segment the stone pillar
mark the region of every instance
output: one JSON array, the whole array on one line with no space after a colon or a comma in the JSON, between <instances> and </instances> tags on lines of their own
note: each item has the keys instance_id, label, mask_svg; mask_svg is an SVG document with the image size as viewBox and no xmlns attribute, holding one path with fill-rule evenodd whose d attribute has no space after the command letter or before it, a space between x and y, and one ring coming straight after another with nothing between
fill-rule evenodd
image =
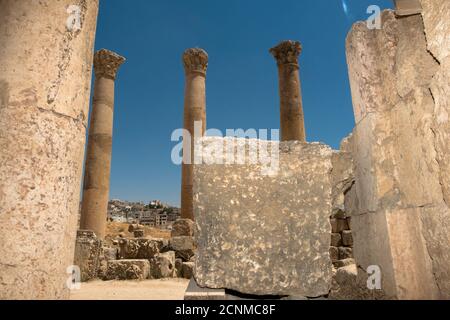
<instances>
[{"instance_id":1,"label":"stone pillar","mask_svg":"<svg viewBox=\"0 0 450 320\"><path fill-rule=\"evenodd\" d=\"M390 297L397 299L447 299L450 295L450 223L450 209L445 200L445 190L442 178L445 174L440 162L441 157L448 153L448 147L441 149L439 137L448 137L444 128L439 125L438 107L431 89L440 66L427 49L423 20L420 14L399 18L390 9L382 12L382 30L368 29L365 21L354 24L348 36L346 45L349 74L356 124L351 140L355 174L355 183L345 196L346 210L352 214L351 225L354 237L354 253L357 264L365 271L370 266L380 266L383 291Z\"/></svg>"},{"instance_id":2,"label":"stone pillar","mask_svg":"<svg viewBox=\"0 0 450 320\"><path fill-rule=\"evenodd\" d=\"M190 147L190 163L183 163L182 168L181 212L181 217L185 219L194 219L193 206L193 166L194 140L195 136L194 127L195 122L201 122L201 134L203 135L206 129L206 95L205 88L206 74L208 63L208 55L204 50L197 48L192 48L185 51L183 55L183 60L186 78L185 90L184 113L184 128L190 133L191 139L190 144L187 137L183 137L183 149L187 151ZM184 162L189 159L185 157Z\"/></svg>"},{"instance_id":3,"label":"stone pillar","mask_svg":"<svg viewBox=\"0 0 450 320\"><path fill-rule=\"evenodd\" d=\"M68 267L73 264L82 170L91 81L94 42L98 8L98 0L83 1L73 0L47 1L21 0L0 0L0 201L0 299L66 299L69 292L66 285Z\"/></svg>"},{"instance_id":4,"label":"stone pillar","mask_svg":"<svg viewBox=\"0 0 450 320\"><path fill-rule=\"evenodd\" d=\"M114 89L117 72L120 66L124 63L125 59L115 53L108 50L102 49L96 53L94 58L95 82L92 110L89 131L89 136L86 160L80 228L83 230L90 230L94 232L99 239L104 239L106 231L107 213L107 209L109 197L110 175L112 148L113 120L114 104Z\"/></svg>"},{"instance_id":5,"label":"stone pillar","mask_svg":"<svg viewBox=\"0 0 450 320\"><path fill-rule=\"evenodd\" d=\"M301 44L296 41L283 41L277 46L271 49L270 51L277 61L279 73L280 110L280 119L281 141L300 141L305 142L306 138L304 122L304 116L303 112L298 59L302 49Z\"/></svg>"}]
</instances>

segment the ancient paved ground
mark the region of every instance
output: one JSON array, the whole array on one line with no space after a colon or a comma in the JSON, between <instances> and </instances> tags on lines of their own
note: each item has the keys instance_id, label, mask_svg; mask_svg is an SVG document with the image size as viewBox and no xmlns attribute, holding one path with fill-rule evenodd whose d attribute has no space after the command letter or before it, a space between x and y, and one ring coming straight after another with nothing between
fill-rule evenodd
<instances>
[{"instance_id":1,"label":"ancient paved ground","mask_svg":"<svg viewBox=\"0 0 450 320\"><path fill-rule=\"evenodd\" d=\"M138 281L94 281L86 283L83 283L81 289L77 291L73 291L70 298L72 300L183 300L185 291L190 280L180 279L168 279L166 280L149 280L137 282Z\"/></svg>"}]
</instances>

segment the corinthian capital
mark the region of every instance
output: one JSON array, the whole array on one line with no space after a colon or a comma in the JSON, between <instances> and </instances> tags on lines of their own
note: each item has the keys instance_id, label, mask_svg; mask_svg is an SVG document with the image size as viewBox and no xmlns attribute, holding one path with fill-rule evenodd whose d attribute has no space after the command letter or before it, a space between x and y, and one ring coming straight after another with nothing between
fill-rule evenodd
<instances>
[{"instance_id":1,"label":"corinthian capital","mask_svg":"<svg viewBox=\"0 0 450 320\"><path fill-rule=\"evenodd\" d=\"M275 47L270 49L270 53L274 56L277 61L278 65L289 64L294 64L298 66L298 58L302 50L301 44L297 41L288 40L282 42Z\"/></svg>"},{"instance_id":2,"label":"corinthian capital","mask_svg":"<svg viewBox=\"0 0 450 320\"><path fill-rule=\"evenodd\" d=\"M206 51L202 49L198 48L190 48L185 51L183 55L183 62L186 73L196 72L206 74L207 69L208 65L208 55Z\"/></svg>"},{"instance_id":3,"label":"corinthian capital","mask_svg":"<svg viewBox=\"0 0 450 320\"><path fill-rule=\"evenodd\" d=\"M94 65L95 73L96 77L103 77L115 80L119 67L127 60L113 51L102 49L95 53L94 60Z\"/></svg>"}]
</instances>

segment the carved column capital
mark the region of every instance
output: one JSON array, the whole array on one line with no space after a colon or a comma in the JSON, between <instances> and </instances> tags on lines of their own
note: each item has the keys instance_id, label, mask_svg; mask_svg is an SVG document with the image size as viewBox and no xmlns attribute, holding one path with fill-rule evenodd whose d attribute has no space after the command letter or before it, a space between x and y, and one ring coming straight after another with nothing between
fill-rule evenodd
<instances>
[{"instance_id":1,"label":"carved column capital","mask_svg":"<svg viewBox=\"0 0 450 320\"><path fill-rule=\"evenodd\" d=\"M269 50L274 57L277 61L278 65L292 64L298 66L298 58L302 50L301 44L297 41L288 40L282 42L275 47Z\"/></svg>"},{"instance_id":2,"label":"carved column capital","mask_svg":"<svg viewBox=\"0 0 450 320\"><path fill-rule=\"evenodd\" d=\"M208 64L208 55L206 51L202 49L198 48L190 48L185 51L183 55L183 62L185 70L187 74L193 72L200 73L206 75Z\"/></svg>"},{"instance_id":3,"label":"carved column capital","mask_svg":"<svg viewBox=\"0 0 450 320\"><path fill-rule=\"evenodd\" d=\"M94 64L95 74L97 78L103 77L114 80L116 79L117 72L119 68L126 60L125 58L112 51L104 49L101 49L95 53L94 60Z\"/></svg>"}]
</instances>

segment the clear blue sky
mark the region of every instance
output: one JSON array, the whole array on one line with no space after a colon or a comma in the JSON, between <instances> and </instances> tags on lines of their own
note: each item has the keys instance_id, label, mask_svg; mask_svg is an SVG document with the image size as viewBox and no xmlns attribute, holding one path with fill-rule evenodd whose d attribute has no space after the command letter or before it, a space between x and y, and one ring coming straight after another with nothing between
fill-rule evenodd
<instances>
[{"instance_id":1,"label":"clear blue sky","mask_svg":"<svg viewBox=\"0 0 450 320\"><path fill-rule=\"evenodd\" d=\"M128 60L121 68L116 84L116 95L111 183L111 198L145 202L156 199L179 206L181 168L171 163L171 149L176 144L170 141L172 130L182 127L184 78L181 56L185 48L202 47L209 53L209 66L207 78L207 128L274 129L279 128L279 102L276 63L267 50L282 40L299 40L304 48L300 58L303 101L308 141L321 141L337 149L340 141L352 131L354 123L345 55L345 37L353 22L367 19L366 8L373 3L384 9L392 6L392 0L154 0L102 0L97 30L96 49L107 48L124 55Z\"/></svg>"}]
</instances>

